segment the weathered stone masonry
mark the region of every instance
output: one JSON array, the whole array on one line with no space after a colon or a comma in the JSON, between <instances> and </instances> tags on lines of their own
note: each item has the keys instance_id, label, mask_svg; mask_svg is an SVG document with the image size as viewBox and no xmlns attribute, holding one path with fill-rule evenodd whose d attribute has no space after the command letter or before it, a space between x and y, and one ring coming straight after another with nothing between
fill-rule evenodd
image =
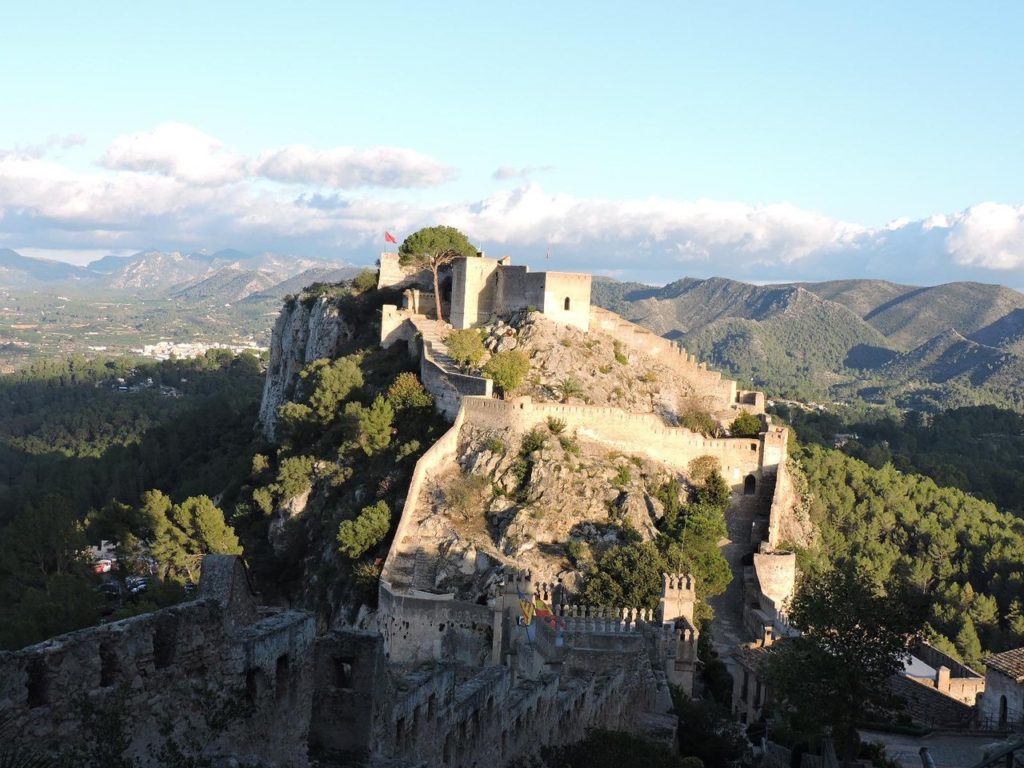
<instances>
[{"instance_id":1,"label":"weathered stone masonry","mask_svg":"<svg viewBox=\"0 0 1024 768\"><path fill-rule=\"evenodd\" d=\"M304 766L313 682L311 673L314 621L310 613L257 608L241 561L236 557L210 556L205 559L199 596L196 600L151 613L63 635L18 651L0 653L0 710L12 719L10 731L18 743L51 752L88 748L92 735L85 715L89 705L102 708L124 695L121 711L130 740L127 757L156 766L152 753L166 742L160 728L166 721L175 724L170 738L189 752L191 743L199 743L205 757L231 756L251 765ZM232 713L223 731L213 730L199 713L213 703Z\"/></svg>"}]
</instances>

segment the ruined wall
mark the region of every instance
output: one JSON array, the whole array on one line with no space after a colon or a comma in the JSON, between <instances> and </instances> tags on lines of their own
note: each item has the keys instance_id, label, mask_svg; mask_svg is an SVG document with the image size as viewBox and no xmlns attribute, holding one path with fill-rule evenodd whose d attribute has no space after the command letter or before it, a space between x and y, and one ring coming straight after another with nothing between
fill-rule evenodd
<instances>
[{"instance_id":1,"label":"ruined wall","mask_svg":"<svg viewBox=\"0 0 1024 768\"><path fill-rule=\"evenodd\" d=\"M374 723L381 718L381 704L392 691L382 648L382 637L377 633L348 629L332 631L316 640L314 659L314 690L309 737L310 749L314 753L370 750L373 742Z\"/></svg>"},{"instance_id":2,"label":"ruined wall","mask_svg":"<svg viewBox=\"0 0 1024 768\"><path fill-rule=\"evenodd\" d=\"M412 757L425 765L443 765L455 768L484 765L503 766L537 753L542 746L576 742L584 737L588 728L601 727L635 731L643 728L650 717L654 686L646 654L612 654L539 679L517 679L507 667L491 666L460 684L451 668L436 667L414 672L394 682L400 693L379 719L374 738L374 754L381 758L402 759ZM593 672L598 665L606 671Z\"/></svg>"},{"instance_id":3,"label":"ruined wall","mask_svg":"<svg viewBox=\"0 0 1024 768\"><path fill-rule=\"evenodd\" d=\"M758 552L753 555L754 568L758 581L761 593L773 604L776 611L780 613L784 612L794 590L796 569L796 553L779 551L768 552Z\"/></svg>"},{"instance_id":4,"label":"ruined wall","mask_svg":"<svg viewBox=\"0 0 1024 768\"><path fill-rule=\"evenodd\" d=\"M0 653L0 709L12 719L10 731L16 744L53 753L90 749L97 729L89 719L91 709L110 727L119 716L130 744L126 755L144 765L160 765L155 753L172 741L189 754L198 748L205 757L232 756L253 765L305 766L312 682L310 665L314 618L305 612L267 612L256 609L238 558L224 558L213 585L204 570L200 599L109 624L62 635L18 651ZM173 725L169 735L161 729L167 722ZM212 715L225 716L221 726Z\"/></svg>"},{"instance_id":5,"label":"ruined wall","mask_svg":"<svg viewBox=\"0 0 1024 768\"><path fill-rule=\"evenodd\" d=\"M420 378L425 388L435 399L435 406L450 419L454 419L459 411L464 397L471 396L491 397L493 390L493 381L485 377L459 373L446 369L436 362L432 344L424 339L422 345Z\"/></svg>"},{"instance_id":6,"label":"ruined wall","mask_svg":"<svg viewBox=\"0 0 1024 768\"><path fill-rule=\"evenodd\" d=\"M590 322L591 274L551 272L544 272L543 300L539 307L545 316L557 322L588 331Z\"/></svg>"},{"instance_id":7,"label":"ruined wall","mask_svg":"<svg viewBox=\"0 0 1024 768\"><path fill-rule=\"evenodd\" d=\"M933 687L940 692L957 699L968 706L976 705L978 695L985 691L985 680L984 676L945 653L927 643L921 642L911 649L911 653L937 671L934 678L924 678L906 675L921 683Z\"/></svg>"},{"instance_id":8,"label":"ruined wall","mask_svg":"<svg viewBox=\"0 0 1024 768\"><path fill-rule=\"evenodd\" d=\"M414 545L418 523L416 508L426 482L430 475L438 469L453 464L457 457L459 433L464 422L464 410L459 411L451 428L420 456L415 466L391 547L382 570L379 596L382 606L393 591L406 588L412 583L415 574L403 572L397 568L398 554L407 546ZM385 653L389 650L385 640Z\"/></svg>"},{"instance_id":9,"label":"ruined wall","mask_svg":"<svg viewBox=\"0 0 1024 768\"><path fill-rule=\"evenodd\" d=\"M415 287L432 288L432 273L428 270L419 270L402 267L400 263L400 255L396 252L381 252L379 260L379 267L377 289Z\"/></svg>"},{"instance_id":10,"label":"ruined wall","mask_svg":"<svg viewBox=\"0 0 1024 768\"><path fill-rule=\"evenodd\" d=\"M482 668L491 656L492 612L487 606L450 599L450 595L425 596L404 594L381 588L378 614L378 629L382 636L385 655L390 661L398 663L420 663L426 661L443 661Z\"/></svg>"},{"instance_id":11,"label":"ruined wall","mask_svg":"<svg viewBox=\"0 0 1024 768\"><path fill-rule=\"evenodd\" d=\"M508 428L526 432L549 417L561 419L581 436L607 443L612 447L627 453L644 454L657 461L684 469L692 459L705 455L716 456L721 462L723 474L728 482L736 484L752 473L760 481L765 441L775 439L771 432L756 438L731 438L711 439L682 428L667 427L656 415L630 413L611 407L535 403L527 396L510 401L476 398L464 399L464 410L467 423L483 427ZM769 458L775 458L775 454L769 450Z\"/></svg>"},{"instance_id":12,"label":"ruined wall","mask_svg":"<svg viewBox=\"0 0 1024 768\"><path fill-rule=\"evenodd\" d=\"M381 332L380 343L382 347L386 349L397 343L404 343L408 344L416 338L417 330L411 321L409 312L400 309L395 305L383 305L381 311Z\"/></svg>"}]
</instances>

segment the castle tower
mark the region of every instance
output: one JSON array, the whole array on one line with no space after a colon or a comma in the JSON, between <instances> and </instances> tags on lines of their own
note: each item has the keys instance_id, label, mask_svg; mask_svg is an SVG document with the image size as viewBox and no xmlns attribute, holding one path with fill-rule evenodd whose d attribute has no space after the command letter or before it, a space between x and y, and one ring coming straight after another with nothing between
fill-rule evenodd
<instances>
[{"instance_id":1,"label":"castle tower","mask_svg":"<svg viewBox=\"0 0 1024 768\"><path fill-rule=\"evenodd\" d=\"M660 607L663 637L663 652L666 673L670 682L681 687L688 695L692 694L693 683L697 664L697 649L699 634L693 622L693 612L696 599L694 578L688 574L667 574L663 575L663 590Z\"/></svg>"},{"instance_id":2,"label":"castle tower","mask_svg":"<svg viewBox=\"0 0 1024 768\"><path fill-rule=\"evenodd\" d=\"M660 609L662 624L667 625L679 619L684 619L692 625L693 621L693 611L696 598L694 578L690 575L665 573L663 577L663 590Z\"/></svg>"},{"instance_id":3,"label":"castle tower","mask_svg":"<svg viewBox=\"0 0 1024 768\"><path fill-rule=\"evenodd\" d=\"M509 652L513 628L521 614L520 599L527 600L532 603L534 599L533 574L529 571L509 570L506 575L504 582L499 584L492 611L492 646L491 665L503 665Z\"/></svg>"}]
</instances>

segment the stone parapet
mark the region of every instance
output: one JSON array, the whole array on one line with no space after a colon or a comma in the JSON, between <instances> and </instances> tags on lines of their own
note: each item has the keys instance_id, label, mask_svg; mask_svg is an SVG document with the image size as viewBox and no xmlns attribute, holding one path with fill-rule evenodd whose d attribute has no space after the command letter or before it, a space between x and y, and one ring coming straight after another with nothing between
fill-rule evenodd
<instances>
[{"instance_id":1,"label":"stone parapet","mask_svg":"<svg viewBox=\"0 0 1024 768\"><path fill-rule=\"evenodd\" d=\"M10 719L14 744L54 754L82 756L97 748L94 717L103 717L111 728L119 720L128 744L125 757L145 766L160 764L155 755L167 748L182 749L187 756L209 758L230 756L252 765L305 766L312 684L311 663L314 623L311 613L257 609L239 558L214 556L205 561L199 599L105 625L72 632L17 651L0 653L0 710Z\"/></svg>"}]
</instances>

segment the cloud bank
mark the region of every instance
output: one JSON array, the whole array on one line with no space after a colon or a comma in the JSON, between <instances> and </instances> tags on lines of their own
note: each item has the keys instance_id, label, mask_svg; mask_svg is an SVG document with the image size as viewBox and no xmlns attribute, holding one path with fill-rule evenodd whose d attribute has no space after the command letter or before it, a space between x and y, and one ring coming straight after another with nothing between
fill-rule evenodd
<instances>
[{"instance_id":1,"label":"cloud bank","mask_svg":"<svg viewBox=\"0 0 1024 768\"><path fill-rule=\"evenodd\" d=\"M477 199L428 204L397 199L394 190L435 187L454 177L451 167L411 149L340 147L322 150L296 145L245 156L189 125L169 124L113 140L92 170L76 170L47 156L48 149L78 138L54 139L38 151L0 151L0 247L46 248L63 251L222 248L275 251L369 263L381 248L384 230L403 236L422 226L441 223L459 227L490 253L507 253L538 268L580 269L648 282L716 275L759 281L776 281L871 277L918 284L971 279L1024 287L1024 206L984 201L965 210L872 229L783 203L759 205L723 201L656 198L624 200L578 197L549 191L521 176L532 169L510 169L503 179L521 179L516 188L496 190ZM381 187L392 190L386 197L374 192Z\"/></svg>"},{"instance_id":2,"label":"cloud bank","mask_svg":"<svg viewBox=\"0 0 1024 768\"><path fill-rule=\"evenodd\" d=\"M454 178L454 170L433 159L410 149L383 147L360 150L350 147L339 147L323 150L297 145L266 151L253 159L232 151L220 141L191 126L178 123L165 123L150 131L115 138L100 160L101 165L111 170L149 172L200 185L221 185L248 179L264 178L280 182L315 185L339 189L370 187L408 188L437 186Z\"/></svg>"}]
</instances>

